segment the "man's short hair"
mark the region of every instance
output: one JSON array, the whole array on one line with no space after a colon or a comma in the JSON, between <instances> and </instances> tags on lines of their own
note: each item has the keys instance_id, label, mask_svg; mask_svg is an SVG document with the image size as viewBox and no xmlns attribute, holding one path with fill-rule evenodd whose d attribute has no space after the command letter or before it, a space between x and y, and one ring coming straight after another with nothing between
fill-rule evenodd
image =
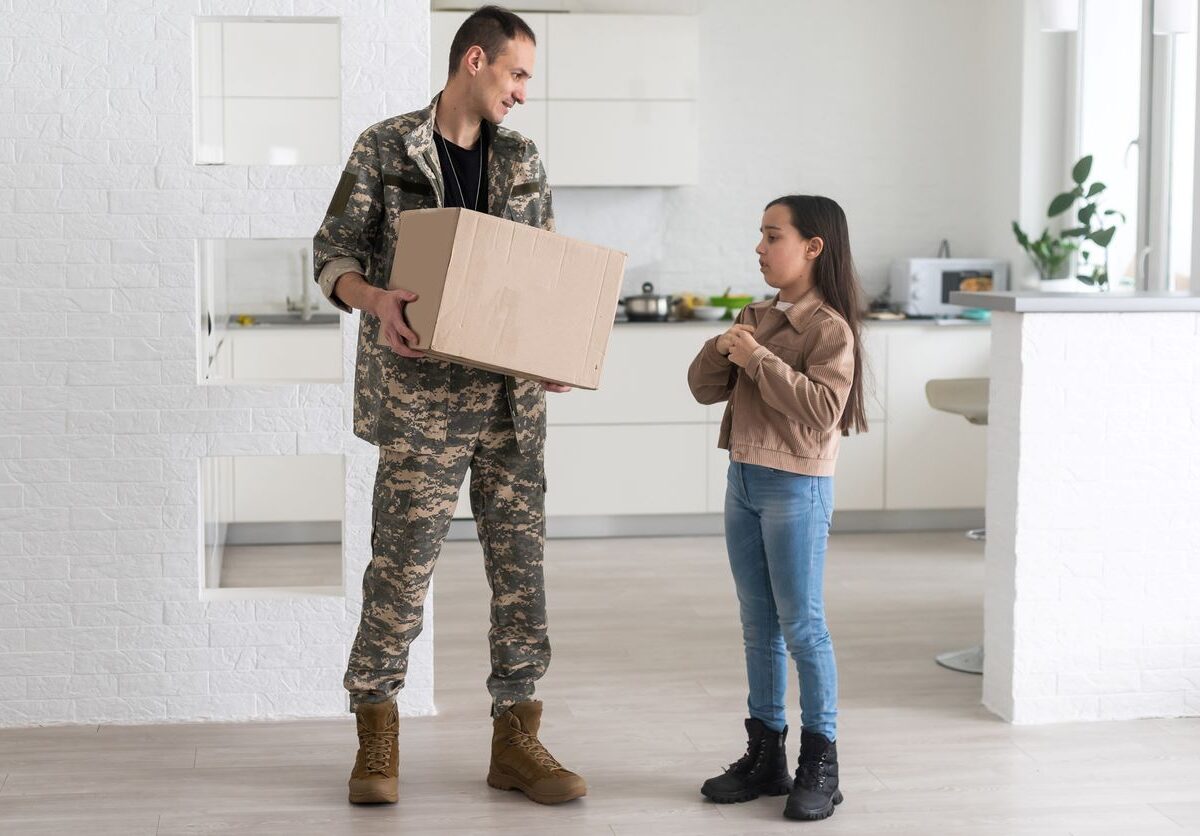
<instances>
[{"instance_id":1,"label":"man's short hair","mask_svg":"<svg viewBox=\"0 0 1200 836\"><path fill-rule=\"evenodd\" d=\"M532 29L520 16L505 8L494 5L486 5L478 9L465 20L455 34L449 51L449 76L454 76L466 52L473 46L480 46L489 62L493 61L504 52L510 41L519 37L527 38L536 45L536 38Z\"/></svg>"}]
</instances>

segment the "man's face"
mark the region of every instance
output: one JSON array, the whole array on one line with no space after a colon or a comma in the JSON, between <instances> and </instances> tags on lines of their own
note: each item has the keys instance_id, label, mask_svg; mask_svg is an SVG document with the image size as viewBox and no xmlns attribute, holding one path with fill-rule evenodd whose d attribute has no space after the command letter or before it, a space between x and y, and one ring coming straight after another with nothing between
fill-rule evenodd
<instances>
[{"instance_id":1,"label":"man's face","mask_svg":"<svg viewBox=\"0 0 1200 836\"><path fill-rule=\"evenodd\" d=\"M533 74L536 48L528 38L518 37L508 42L507 48L490 62L484 56L474 79L475 103L482 117L495 124L501 123L513 107L524 103L526 95L526 84Z\"/></svg>"}]
</instances>

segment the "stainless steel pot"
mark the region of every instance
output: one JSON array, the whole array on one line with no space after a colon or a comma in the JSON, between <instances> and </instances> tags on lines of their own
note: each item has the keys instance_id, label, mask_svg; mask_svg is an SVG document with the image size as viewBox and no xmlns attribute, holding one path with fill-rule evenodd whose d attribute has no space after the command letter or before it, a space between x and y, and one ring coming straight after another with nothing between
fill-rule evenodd
<instances>
[{"instance_id":1,"label":"stainless steel pot","mask_svg":"<svg viewBox=\"0 0 1200 836\"><path fill-rule=\"evenodd\" d=\"M672 298L667 295L653 294L653 283L647 282L642 285L643 294L630 296L622 300L629 321L666 321L669 317L672 302Z\"/></svg>"}]
</instances>

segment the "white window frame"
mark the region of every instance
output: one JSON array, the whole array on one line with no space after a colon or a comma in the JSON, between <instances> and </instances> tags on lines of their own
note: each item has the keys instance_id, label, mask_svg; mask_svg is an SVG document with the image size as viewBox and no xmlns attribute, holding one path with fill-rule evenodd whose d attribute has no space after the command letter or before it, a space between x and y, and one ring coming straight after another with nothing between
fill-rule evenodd
<instances>
[{"instance_id":1,"label":"white window frame","mask_svg":"<svg viewBox=\"0 0 1200 836\"><path fill-rule=\"evenodd\" d=\"M1163 291L1169 289L1170 237L1170 197L1168 164L1171 158L1172 120L1171 110L1174 46L1172 37L1153 35L1154 0L1142 0L1140 112L1138 144L1138 204L1132 218L1137 218L1136 289L1146 291ZM1073 101L1074 129L1069 132L1073 146L1070 159L1075 159L1082 153L1080 133L1083 74L1083 50L1078 41L1075 53L1075 71L1069 81L1069 100ZM1197 80L1197 134L1193 152L1195 160L1192 227L1200 220L1200 78ZM1200 235L1194 234L1192 244L1190 294L1200 296ZM1200 60L1196 68L1200 77ZM1080 12L1086 15L1086 4Z\"/></svg>"}]
</instances>

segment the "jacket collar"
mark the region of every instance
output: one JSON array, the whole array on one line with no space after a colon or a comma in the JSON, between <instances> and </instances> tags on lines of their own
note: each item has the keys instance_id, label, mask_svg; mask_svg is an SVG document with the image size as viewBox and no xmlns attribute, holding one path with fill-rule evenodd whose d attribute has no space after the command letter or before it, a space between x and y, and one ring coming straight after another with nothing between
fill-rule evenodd
<instances>
[{"instance_id":1,"label":"jacket collar","mask_svg":"<svg viewBox=\"0 0 1200 836\"><path fill-rule=\"evenodd\" d=\"M499 215L506 205L513 184L515 165L519 160L520 146L510 133L500 133L492 123L484 119L482 126L489 154L487 175L488 179L488 209L490 214ZM409 156L429 179L435 190L439 206L444 206L443 177L437 152L433 143L437 109L441 92L432 99L428 107L418 112L419 124L405 136L404 142Z\"/></svg>"},{"instance_id":2,"label":"jacket collar","mask_svg":"<svg viewBox=\"0 0 1200 836\"><path fill-rule=\"evenodd\" d=\"M825 303L825 299L818 287L814 286L787 310L783 312L785 317L796 331L802 331L814 315ZM779 300L779 294L777 294L772 301L772 308Z\"/></svg>"}]
</instances>

